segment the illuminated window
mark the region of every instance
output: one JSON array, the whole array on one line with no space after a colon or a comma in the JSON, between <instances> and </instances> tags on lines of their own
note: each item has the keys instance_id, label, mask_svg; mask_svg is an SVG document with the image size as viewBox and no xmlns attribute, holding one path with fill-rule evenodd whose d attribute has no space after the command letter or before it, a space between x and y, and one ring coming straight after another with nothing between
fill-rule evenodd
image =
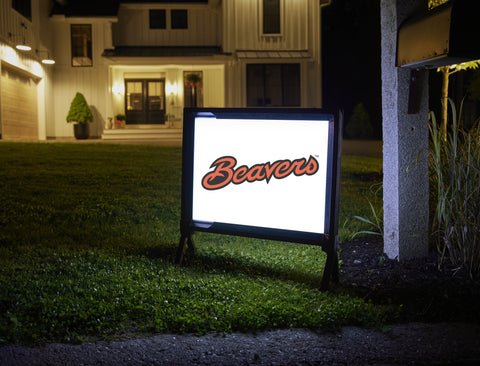
<instances>
[{"instance_id":1,"label":"illuminated window","mask_svg":"<svg viewBox=\"0 0 480 366\"><path fill-rule=\"evenodd\" d=\"M126 81L126 102L127 111L139 110L143 110L144 101L143 89L143 85L142 81Z\"/></svg>"},{"instance_id":2,"label":"illuminated window","mask_svg":"<svg viewBox=\"0 0 480 366\"><path fill-rule=\"evenodd\" d=\"M166 11L163 9L151 9L149 12L149 19L150 29L166 29Z\"/></svg>"},{"instance_id":3,"label":"illuminated window","mask_svg":"<svg viewBox=\"0 0 480 366\"><path fill-rule=\"evenodd\" d=\"M187 29L188 27L188 15L187 10L171 10L171 28L174 29Z\"/></svg>"},{"instance_id":4,"label":"illuminated window","mask_svg":"<svg viewBox=\"0 0 480 366\"><path fill-rule=\"evenodd\" d=\"M72 62L72 66L76 67L89 66L93 66L92 49L92 28L90 24L85 25L71 24L71 42Z\"/></svg>"},{"instance_id":5,"label":"illuminated window","mask_svg":"<svg viewBox=\"0 0 480 366\"><path fill-rule=\"evenodd\" d=\"M12 0L12 8L14 9L21 14L26 18L30 20L32 20L31 9L31 0Z\"/></svg>"}]
</instances>

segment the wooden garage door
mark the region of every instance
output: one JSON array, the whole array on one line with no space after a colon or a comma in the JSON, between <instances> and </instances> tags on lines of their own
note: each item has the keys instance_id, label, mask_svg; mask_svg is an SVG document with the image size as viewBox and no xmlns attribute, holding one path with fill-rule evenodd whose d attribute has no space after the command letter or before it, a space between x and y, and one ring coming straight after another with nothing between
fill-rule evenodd
<instances>
[{"instance_id":1,"label":"wooden garage door","mask_svg":"<svg viewBox=\"0 0 480 366\"><path fill-rule=\"evenodd\" d=\"M33 79L22 73L2 65L1 85L1 108L2 138L7 139L38 139L37 95L36 83Z\"/></svg>"}]
</instances>

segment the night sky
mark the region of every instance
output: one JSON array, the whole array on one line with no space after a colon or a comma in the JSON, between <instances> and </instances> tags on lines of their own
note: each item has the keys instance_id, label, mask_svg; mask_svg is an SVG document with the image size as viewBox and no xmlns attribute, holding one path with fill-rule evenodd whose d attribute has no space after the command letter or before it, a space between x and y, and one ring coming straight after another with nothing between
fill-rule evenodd
<instances>
[{"instance_id":1,"label":"night sky","mask_svg":"<svg viewBox=\"0 0 480 366\"><path fill-rule=\"evenodd\" d=\"M380 29L380 0L333 0L331 5L324 8L322 14L322 24L323 42L322 46L323 60L323 102L324 108L332 112L343 109L345 114L345 123L347 123L356 104L362 102L370 115L376 138L381 138L381 84L380 55L381 46Z\"/></svg>"}]
</instances>

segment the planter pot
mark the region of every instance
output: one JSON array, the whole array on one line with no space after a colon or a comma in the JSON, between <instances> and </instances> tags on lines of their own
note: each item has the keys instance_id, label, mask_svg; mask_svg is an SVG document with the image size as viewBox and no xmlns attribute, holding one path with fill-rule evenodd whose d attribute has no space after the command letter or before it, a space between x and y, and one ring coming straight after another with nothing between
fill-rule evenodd
<instances>
[{"instance_id":1,"label":"planter pot","mask_svg":"<svg viewBox=\"0 0 480 366\"><path fill-rule=\"evenodd\" d=\"M89 124L85 123L77 123L79 124L74 124L74 135L76 139L88 139L89 135Z\"/></svg>"}]
</instances>

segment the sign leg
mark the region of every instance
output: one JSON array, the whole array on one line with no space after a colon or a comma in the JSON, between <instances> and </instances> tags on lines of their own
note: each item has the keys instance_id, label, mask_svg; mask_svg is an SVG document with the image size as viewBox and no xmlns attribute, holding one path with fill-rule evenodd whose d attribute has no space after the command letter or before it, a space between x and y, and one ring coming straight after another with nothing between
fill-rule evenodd
<instances>
[{"instance_id":1,"label":"sign leg","mask_svg":"<svg viewBox=\"0 0 480 366\"><path fill-rule=\"evenodd\" d=\"M330 281L332 281L337 284L339 280L339 275L338 256L337 251L333 248L327 251L327 257L324 272L322 279L321 286L320 290L325 291L329 289Z\"/></svg>"},{"instance_id":2,"label":"sign leg","mask_svg":"<svg viewBox=\"0 0 480 366\"><path fill-rule=\"evenodd\" d=\"M175 263L179 265L182 265L185 254L185 249L187 248L188 253L194 254L195 252L195 247L192 239L190 234L186 235L182 234L180 240L179 245L177 250Z\"/></svg>"}]
</instances>

